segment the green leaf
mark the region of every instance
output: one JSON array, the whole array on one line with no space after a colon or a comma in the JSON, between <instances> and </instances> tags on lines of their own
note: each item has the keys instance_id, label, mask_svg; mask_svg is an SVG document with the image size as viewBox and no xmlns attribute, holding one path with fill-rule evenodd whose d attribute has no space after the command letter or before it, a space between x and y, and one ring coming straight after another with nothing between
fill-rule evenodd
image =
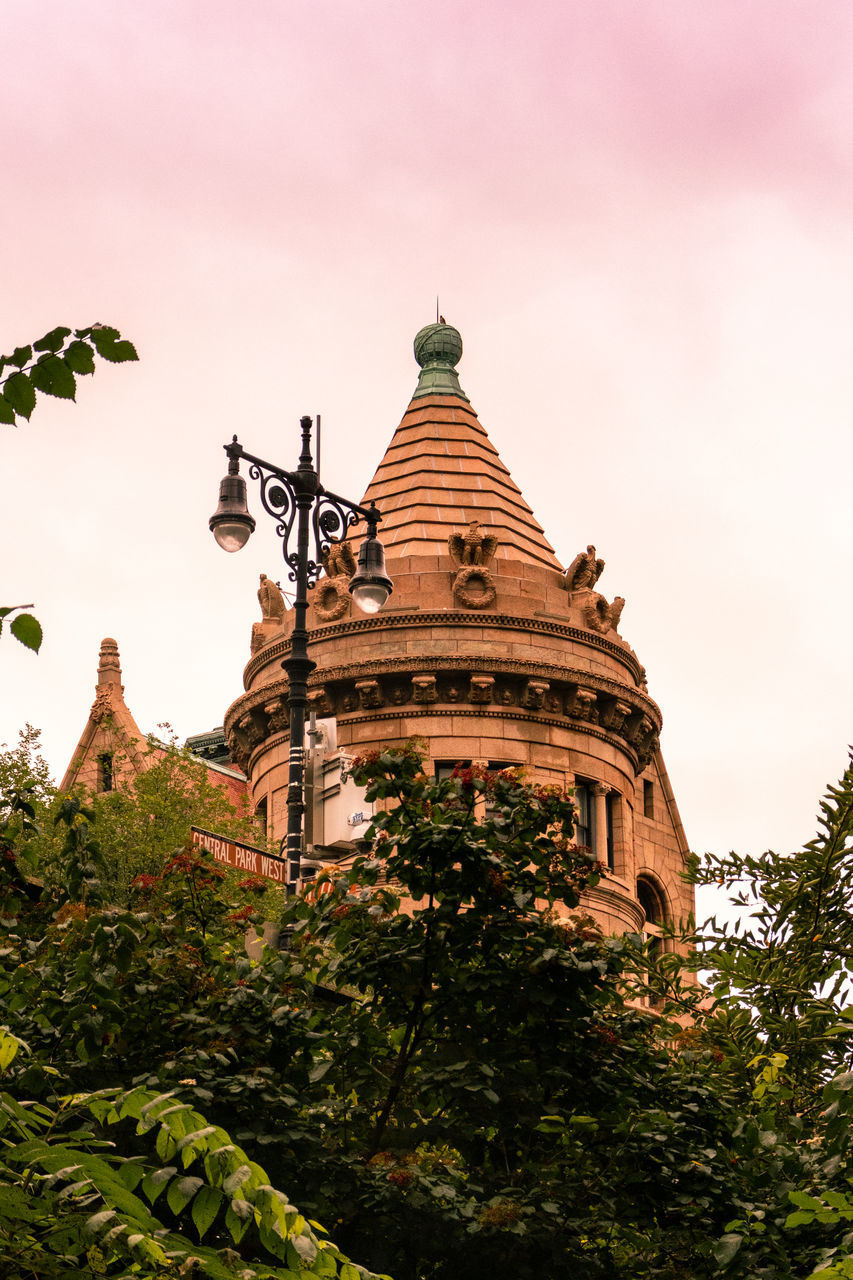
<instances>
[{"instance_id":1,"label":"green leaf","mask_svg":"<svg viewBox=\"0 0 853 1280\"><path fill-rule=\"evenodd\" d=\"M141 1189L145 1196L152 1205L165 1188L166 1184L178 1171L176 1167L169 1166L155 1171L143 1178Z\"/></svg>"},{"instance_id":2,"label":"green leaf","mask_svg":"<svg viewBox=\"0 0 853 1280\"><path fill-rule=\"evenodd\" d=\"M0 423L14 425L16 420L15 411L6 399L4 395L0 392Z\"/></svg>"},{"instance_id":3,"label":"green leaf","mask_svg":"<svg viewBox=\"0 0 853 1280\"><path fill-rule=\"evenodd\" d=\"M36 394L30 378L24 373L19 372L12 375L6 382L4 388L4 396L15 412L24 418L29 419L36 402Z\"/></svg>"},{"instance_id":4,"label":"green leaf","mask_svg":"<svg viewBox=\"0 0 853 1280\"><path fill-rule=\"evenodd\" d=\"M110 1221L118 1215L115 1209L108 1209L98 1212L85 1221L85 1229L91 1233L95 1234Z\"/></svg>"},{"instance_id":5,"label":"green leaf","mask_svg":"<svg viewBox=\"0 0 853 1280\"><path fill-rule=\"evenodd\" d=\"M35 617L29 614L20 614L11 621L10 628L13 635L24 645L37 653L42 645L43 635L41 625Z\"/></svg>"},{"instance_id":6,"label":"green leaf","mask_svg":"<svg viewBox=\"0 0 853 1280\"><path fill-rule=\"evenodd\" d=\"M789 1192L789 1198L791 1202L801 1208L810 1210L815 1213L822 1210L826 1207L821 1200L804 1192L795 1190Z\"/></svg>"},{"instance_id":7,"label":"green leaf","mask_svg":"<svg viewBox=\"0 0 853 1280\"><path fill-rule=\"evenodd\" d=\"M183 1210L203 1184L203 1180L197 1177L189 1176L173 1179L169 1186L167 1194L167 1202L173 1213L177 1215Z\"/></svg>"},{"instance_id":8,"label":"green leaf","mask_svg":"<svg viewBox=\"0 0 853 1280\"><path fill-rule=\"evenodd\" d=\"M253 1216L252 1205L248 1202L238 1198L231 1201L226 1213L225 1225L235 1242L239 1243L246 1231Z\"/></svg>"},{"instance_id":9,"label":"green leaf","mask_svg":"<svg viewBox=\"0 0 853 1280\"><path fill-rule=\"evenodd\" d=\"M104 351L104 358L116 363L138 361L138 354L134 345L128 340L123 340L116 343L110 348L109 352Z\"/></svg>"},{"instance_id":10,"label":"green leaf","mask_svg":"<svg viewBox=\"0 0 853 1280\"><path fill-rule=\"evenodd\" d=\"M193 1200L191 1211L192 1218L201 1240L214 1221L224 1198L222 1194L218 1189L203 1185Z\"/></svg>"},{"instance_id":11,"label":"green leaf","mask_svg":"<svg viewBox=\"0 0 853 1280\"><path fill-rule=\"evenodd\" d=\"M230 1196L251 1176L251 1170L248 1164L244 1164L240 1166L225 1179L223 1183L223 1191Z\"/></svg>"},{"instance_id":12,"label":"green leaf","mask_svg":"<svg viewBox=\"0 0 853 1280\"><path fill-rule=\"evenodd\" d=\"M33 344L34 350L39 351L56 352L60 350L65 340L72 333L71 329L64 326L58 326Z\"/></svg>"},{"instance_id":13,"label":"green leaf","mask_svg":"<svg viewBox=\"0 0 853 1280\"><path fill-rule=\"evenodd\" d=\"M93 374L95 367L94 353L88 343L76 339L69 346L64 355L64 360L72 371L77 374L84 375Z\"/></svg>"},{"instance_id":14,"label":"green leaf","mask_svg":"<svg viewBox=\"0 0 853 1280\"><path fill-rule=\"evenodd\" d=\"M33 384L38 390L55 397L62 398L74 399L76 391L76 381L74 375L65 362L56 355L49 355L44 357L34 366L29 375Z\"/></svg>"},{"instance_id":15,"label":"green leaf","mask_svg":"<svg viewBox=\"0 0 853 1280\"><path fill-rule=\"evenodd\" d=\"M91 341L102 358L110 362L134 361L138 359L138 355L133 344L126 340L121 340L118 330L105 326L94 326L91 332Z\"/></svg>"},{"instance_id":16,"label":"green leaf","mask_svg":"<svg viewBox=\"0 0 853 1280\"><path fill-rule=\"evenodd\" d=\"M33 352L31 346L28 345L16 348L9 359L9 363L16 365L20 369L31 360Z\"/></svg>"},{"instance_id":17,"label":"green leaf","mask_svg":"<svg viewBox=\"0 0 853 1280\"><path fill-rule=\"evenodd\" d=\"M722 1236L715 1249L715 1258L720 1266L727 1266L733 1259L739 1250L743 1241L743 1235L738 1233L729 1233Z\"/></svg>"},{"instance_id":18,"label":"green leaf","mask_svg":"<svg viewBox=\"0 0 853 1280\"><path fill-rule=\"evenodd\" d=\"M0 1070L4 1070L11 1064L17 1053L22 1042L3 1028L0 1031Z\"/></svg>"}]
</instances>

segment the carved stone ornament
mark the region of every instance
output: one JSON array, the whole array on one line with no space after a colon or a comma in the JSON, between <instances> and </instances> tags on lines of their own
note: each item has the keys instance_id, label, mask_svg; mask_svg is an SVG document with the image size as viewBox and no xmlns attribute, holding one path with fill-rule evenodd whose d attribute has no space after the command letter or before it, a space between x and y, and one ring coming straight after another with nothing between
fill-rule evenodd
<instances>
[{"instance_id":1,"label":"carved stone ornament","mask_svg":"<svg viewBox=\"0 0 853 1280\"><path fill-rule=\"evenodd\" d=\"M329 579L333 579L343 576L350 580L356 572L356 561L351 545L346 542L332 542L322 554L323 567Z\"/></svg>"},{"instance_id":2,"label":"carved stone ornament","mask_svg":"<svg viewBox=\"0 0 853 1280\"><path fill-rule=\"evenodd\" d=\"M358 680L355 685L362 709L381 708L384 704L381 688L378 681L374 679Z\"/></svg>"},{"instance_id":3,"label":"carved stone ornament","mask_svg":"<svg viewBox=\"0 0 853 1280\"><path fill-rule=\"evenodd\" d=\"M522 700L522 705L529 709L536 710L543 710L545 697L550 687L548 682L534 679L530 679L526 683Z\"/></svg>"},{"instance_id":4,"label":"carved stone ornament","mask_svg":"<svg viewBox=\"0 0 853 1280\"><path fill-rule=\"evenodd\" d=\"M322 622L333 622L342 619L351 612L352 600L348 587L352 574L340 574L320 581L316 586L313 601L315 617ZM337 552L342 553L340 547Z\"/></svg>"},{"instance_id":5,"label":"carved stone ornament","mask_svg":"<svg viewBox=\"0 0 853 1280\"><path fill-rule=\"evenodd\" d=\"M490 607L496 600L496 590L492 573L487 567L469 565L458 570L454 578L452 588L455 603L460 607L472 610Z\"/></svg>"},{"instance_id":6,"label":"carved stone ornament","mask_svg":"<svg viewBox=\"0 0 853 1280\"><path fill-rule=\"evenodd\" d=\"M600 715L600 723L604 728L613 733L619 733L622 729L626 719L633 712L630 704L618 699L614 699L605 706Z\"/></svg>"},{"instance_id":7,"label":"carved stone ornament","mask_svg":"<svg viewBox=\"0 0 853 1280\"><path fill-rule=\"evenodd\" d=\"M596 559L596 547L590 544L585 551L578 554L566 572L566 585L569 593L587 589L592 589L600 576L605 566L604 559Z\"/></svg>"},{"instance_id":8,"label":"carved stone ornament","mask_svg":"<svg viewBox=\"0 0 853 1280\"><path fill-rule=\"evenodd\" d=\"M263 622L275 621L279 622L283 619L285 611L285 602L281 591L277 583L273 581L265 574L261 572L258 599L261 609Z\"/></svg>"},{"instance_id":9,"label":"carved stone ornament","mask_svg":"<svg viewBox=\"0 0 853 1280\"><path fill-rule=\"evenodd\" d=\"M315 713L319 718L325 718L334 714L334 704L326 687L317 688L309 690L307 697L309 709Z\"/></svg>"},{"instance_id":10,"label":"carved stone ornament","mask_svg":"<svg viewBox=\"0 0 853 1280\"><path fill-rule=\"evenodd\" d=\"M452 589L455 603L460 607L473 610L487 608L496 601L496 589L491 571L486 567L493 558L498 542L494 535L485 534L478 520L471 520L466 533L454 532L448 537L448 553L458 568L453 580Z\"/></svg>"},{"instance_id":11,"label":"carved stone ornament","mask_svg":"<svg viewBox=\"0 0 853 1280\"><path fill-rule=\"evenodd\" d=\"M434 675L416 675L412 677L413 695L413 702L423 704L436 703L438 695L436 685L436 679Z\"/></svg>"},{"instance_id":12,"label":"carved stone ornament","mask_svg":"<svg viewBox=\"0 0 853 1280\"><path fill-rule=\"evenodd\" d=\"M448 551L455 564L459 566L485 566L491 561L499 542L494 535L485 535L478 520L470 520L467 532L463 534L456 532L451 534L448 539Z\"/></svg>"},{"instance_id":13,"label":"carved stone ornament","mask_svg":"<svg viewBox=\"0 0 853 1280\"><path fill-rule=\"evenodd\" d=\"M283 620L270 619L252 624L250 650L253 655L271 641L281 636L285 624Z\"/></svg>"},{"instance_id":14,"label":"carved stone ornament","mask_svg":"<svg viewBox=\"0 0 853 1280\"><path fill-rule=\"evenodd\" d=\"M589 592L581 607L584 620L590 629L605 634L611 630L616 630L625 604L625 599L617 596L611 604L600 594L593 592Z\"/></svg>"},{"instance_id":15,"label":"carved stone ornament","mask_svg":"<svg viewBox=\"0 0 853 1280\"><path fill-rule=\"evenodd\" d=\"M595 691L578 686L567 702L566 712L571 718L594 723L598 722L597 697Z\"/></svg>"},{"instance_id":16,"label":"carved stone ornament","mask_svg":"<svg viewBox=\"0 0 853 1280\"><path fill-rule=\"evenodd\" d=\"M97 688L94 702L90 711L90 718L96 723L100 723L105 716L110 716L113 712L112 697L112 686L105 685Z\"/></svg>"},{"instance_id":17,"label":"carved stone ornament","mask_svg":"<svg viewBox=\"0 0 853 1280\"><path fill-rule=\"evenodd\" d=\"M239 726L250 748L254 748L264 741L267 735L267 728L263 717L258 712L253 711L241 719Z\"/></svg>"},{"instance_id":18,"label":"carved stone ornament","mask_svg":"<svg viewBox=\"0 0 853 1280\"><path fill-rule=\"evenodd\" d=\"M289 730L289 710L284 699L279 698L274 701L264 705L264 710L267 714L269 719L269 728L272 733L277 733Z\"/></svg>"},{"instance_id":19,"label":"carved stone ornament","mask_svg":"<svg viewBox=\"0 0 853 1280\"><path fill-rule=\"evenodd\" d=\"M468 701L473 704L487 704L491 702L495 683L494 677L482 675L472 675L469 684Z\"/></svg>"}]
</instances>

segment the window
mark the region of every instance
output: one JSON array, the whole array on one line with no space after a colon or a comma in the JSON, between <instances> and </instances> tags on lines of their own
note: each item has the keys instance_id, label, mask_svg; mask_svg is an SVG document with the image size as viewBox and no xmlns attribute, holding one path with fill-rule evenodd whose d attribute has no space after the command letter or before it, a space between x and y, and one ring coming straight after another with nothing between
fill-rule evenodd
<instances>
[{"instance_id":1,"label":"window","mask_svg":"<svg viewBox=\"0 0 853 1280\"><path fill-rule=\"evenodd\" d=\"M576 778L573 789L573 797L576 809L574 836L574 842L580 847L587 848L594 853L596 852L596 807L593 782ZM605 798L606 835L605 842L606 862L608 869L614 870L613 813L614 798L612 793L608 793Z\"/></svg>"},{"instance_id":2,"label":"window","mask_svg":"<svg viewBox=\"0 0 853 1280\"><path fill-rule=\"evenodd\" d=\"M468 760L455 762L443 761L433 761L435 781L440 782L451 777L457 768L462 769L470 767L472 762ZM479 821L493 817L495 813L495 807L488 798L480 797L475 801L474 816ZM496 772L515 767L505 762L491 761L478 761L478 763L491 772Z\"/></svg>"},{"instance_id":3,"label":"window","mask_svg":"<svg viewBox=\"0 0 853 1280\"><path fill-rule=\"evenodd\" d=\"M655 926L658 937L660 934L660 928L666 920L666 911L662 893L650 878L645 876L640 876L637 881L637 898L645 914L647 926Z\"/></svg>"},{"instance_id":4,"label":"window","mask_svg":"<svg viewBox=\"0 0 853 1280\"><path fill-rule=\"evenodd\" d=\"M578 846L594 850L594 807L592 799L590 783L576 781L573 794L576 810L574 840Z\"/></svg>"},{"instance_id":5,"label":"window","mask_svg":"<svg viewBox=\"0 0 853 1280\"><path fill-rule=\"evenodd\" d=\"M649 876L640 876L637 880L636 888L638 900L645 914L645 922L643 928L643 935L647 943L651 969L664 951L663 927L667 918L665 900L662 892ZM649 1005L661 1004L660 998L649 996Z\"/></svg>"},{"instance_id":6,"label":"window","mask_svg":"<svg viewBox=\"0 0 853 1280\"><path fill-rule=\"evenodd\" d=\"M257 804L255 811L255 818L261 836L265 839L268 831L268 796L263 796Z\"/></svg>"},{"instance_id":7,"label":"window","mask_svg":"<svg viewBox=\"0 0 853 1280\"><path fill-rule=\"evenodd\" d=\"M468 760L461 761L434 761L434 775L437 782L450 778L456 768L469 768L472 762ZM490 761L486 762L478 761L477 763L482 765L491 772L496 772L515 767L505 762Z\"/></svg>"},{"instance_id":8,"label":"window","mask_svg":"<svg viewBox=\"0 0 853 1280\"><path fill-rule=\"evenodd\" d=\"M114 788L113 757L112 753L102 753L98 758L98 790L101 792L111 792Z\"/></svg>"},{"instance_id":9,"label":"window","mask_svg":"<svg viewBox=\"0 0 853 1280\"><path fill-rule=\"evenodd\" d=\"M655 815L654 794L654 784L652 780L644 779L643 784L643 809L644 817L650 819L654 819Z\"/></svg>"}]
</instances>

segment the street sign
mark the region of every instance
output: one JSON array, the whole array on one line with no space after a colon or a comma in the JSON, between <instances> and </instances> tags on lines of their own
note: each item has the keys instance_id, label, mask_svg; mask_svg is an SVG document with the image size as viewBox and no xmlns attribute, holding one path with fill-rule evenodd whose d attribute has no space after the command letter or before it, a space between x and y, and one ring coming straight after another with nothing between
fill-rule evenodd
<instances>
[{"instance_id":1,"label":"street sign","mask_svg":"<svg viewBox=\"0 0 853 1280\"><path fill-rule=\"evenodd\" d=\"M193 826L191 832L194 841L209 851L217 861L245 873L263 876L280 884L287 884L286 867L286 860L249 845Z\"/></svg>"}]
</instances>

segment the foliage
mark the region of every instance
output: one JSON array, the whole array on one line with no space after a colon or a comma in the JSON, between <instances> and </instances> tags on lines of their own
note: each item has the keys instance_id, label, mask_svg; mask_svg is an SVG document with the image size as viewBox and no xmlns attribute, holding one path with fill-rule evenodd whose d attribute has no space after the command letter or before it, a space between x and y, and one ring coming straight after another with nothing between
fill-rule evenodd
<instances>
[{"instance_id":1,"label":"foliage","mask_svg":"<svg viewBox=\"0 0 853 1280\"><path fill-rule=\"evenodd\" d=\"M821 802L818 835L796 854L710 857L692 870L695 882L728 886L741 913L734 922L711 920L704 928L695 962L704 972L713 1000L702 1022L705 1034L725 1053L727 1068L742 1080L757 1072L752 1095L753 1106L736 1135L744 1158L776 1172L777 1184L732 1219L720 1248L730 1276L804 1276L832 1261L828 1275L853 1275L853 1232L840 1227L852 1205L853 1155L850 1145L853 1075L850 1071L852 1011L849 1005L853 938L851 875L853 866L853 764Z\"/></svg>"},{"instance_id":2,"label":"foliage","mask_svg":"<svg viewBox=\"0 0 853 1280\"><path fill-rule=\"evenodd\" d=\"M30 802L40 814L44 814L52 803L56 794L48 765L41 753L41 731L29 724L18 732L18 740L13 748L6 743L0 744L0 796L27 791Z\"/></svg>"},{"instance_id":3,"label":"foliage","mask_svg":"<svg viewBox=\"0 0 853 1280\"><path fill-rule=\"evenodd\" d=\"M262 837L246 806L236 804L204 763L179 745L165 724L166 742L150 736L139 760L131 764L116 733L112 747L113 773L126 779L120 789L85 796L76 821L92 824L84 834L84 843L96 841L97 879L107 901L128 903L133 879L141 873L158 873L172 852L188 842L192 824L256 844ZM38 752L39 734L28 725L14 752L0 753L0 794L6 783L20 785L29 773L38 783L34 801L39 829L26 844L27 854L49 881L61 881L70 850L68 828L59 817L69 797L59 795ZM107 718L101 723L109 736L111 721Z\"/></svg>"},{"instance_id":4,"label":"foliage","mask_svg":"<svg viewBox=\"0 0 853 1280\"><path fill-rule=\"evenodd\" d=\"M60 798L52 811L65 847L40 897L18 867L39 810L22 798L20 772L6 771L19 790L2 811L11 836L0 864L0 992L9 1033L28 1048L1 1060L9 1105L25 1109L31 1131L0 1134L0 1272L20 1247L32 1274L64 1276L94 1261L111 1275L217 1274L216 1265L258 1275L320 1274L331 1258L343 1280L357 1278L314 1230L317 1257L288 1253L273 1224L286 1200L263 1187L290 1187L302 1213L284 1208L284 1228L299 1236L304 1214L331 1225L339 1248L398 1280L540 1280L803 1279L853 1274L853 1076L842 974L849 957L846 854L853 783L849 770L825 804L821 837L788 859L723 859L695 871L697 878L736 876L754 917L735 928L716 927L696 964L710 971L710 995L669 955L659 971L638 938L606 939L582 912L582 892L605 872L572 842L572 800L559 790L526 787L515 774L463 769L437 784L424 776L415 751L387 751L356 762L353 775L379 807L368 851L288 905L281 920L284 946L248 956L243 936L270 918L269 893L256 877L231 886L209 854L187 846L147 864L119 897L106 892L103 870L123 832L79 799ZM832 930L815 962L815 892ZM171 1253L172 1270L145 1253L144 1239ZM146 835L130 824L128 846Z\"/></svg>"},{"instance_id":5,"label":"foliage","mask_svg":"<svg viewBox=\"0 0 853 1280\"><path fill-rule=\"evenodd\" d=\"M268 1174L221 1129L175 1096L136 1088L126 1091L111 1089L59 1098L51 1107L37 1102L22 1103L9 1092L0 1093L0 1256L6 1277L76 1277L85 1266L89 1274L130 1274L135 1276L202 1275L215 1280L290 1280L294 1277L359 1280L363 1274L329 1241L318 1223L309 1223L283 1192L271 1185ZM0 1069L8 1068L23 1043L0 1027ZM234 1248L251 1242L251 1263ZM127 1121L136 1121L134 1143Z\"/></svg>"},{"instance_id":6,"label":"foliage","mask_svg":"<svg viewBox=\"0 0 853 1280\"><path fill-rule=\"evenodd\" d=\"M94 373L96 356L112 364L139 360L135 347L113 327L96 324L88 328L73 330L65 326L58 326L33 343L15 348L11 355L0 356L0 424L18 425L18 419L29 420L36 404L38 393L71 400L76 399L77 377ZM32 605L0 606L0 633L6 620L12 635L25 646L37 653L44 639L41 626L34 616L26 612Z\"/></svg>"},{"instance_id":7,"label":"foliage","mask_svg":"<svg viewBox=\"0 0 853 1280\"><path fill-rule=\"evenodd\" d=\"M139 360L135 347L113 327L96 324L87 328L75 330L59 325L34 343L18 347L10 355L0 356L0 423L16 425L18 417L29 420L35 406L38 392L55 397L74 400L76 396L76 378L94 373L96 356L112 364Z\"/></svg>"},{"instance_id":8,"label":"foliage","mask_svg":"<svg viewBox=\"0 0 853 1280\"><path fill-rule=\"evenodd\" d=\"M257 845L264 838L245 800L235 804L224 785L219 784L205 763L178 745L168 726L159 726L168 734L165 742L149 736L139 771L118 789L92 796L91 801L99 842L108 853L106 872L110 901L128 902L132 880L141 873L159 872L172 852L188 843L192 824ZM114 771L122 769L121 750L117 743L113 758Z\"/></svg>"},{"instance_id":9,"label":"foliage","mask_svg":"<svg viewBox=\"0 0 853 1280\"><path fill-rule=\"evenodd\" d=\"M848 1066L853 1010L849 1006L853 968L853 768L852 764L822 802L817 836L796 853L709 857L693 870L696 883L726 885L741 911L735 923L710 921L703 931L698 963L706 972L717 1006L717 1014L741 1059L747 1061L770 1046L785 1055L797 1110L810 1113L820 1106L820 1090L828 1078Z\"/></svg>"},{"instance_id":10,"label":"foliage","mask_svg":"<svg viewBox=\"0 0 853 1280\"><path fill-rule=\"evenodd\" d=\"M33 607L32 605L20 605L16 606L7 606L0 608L0 633L8 620L10 633L22 644L36 652L40 649L43 638L43 632L40 624L34 616L23 611Z\"/></svg>"}]
</instances>

